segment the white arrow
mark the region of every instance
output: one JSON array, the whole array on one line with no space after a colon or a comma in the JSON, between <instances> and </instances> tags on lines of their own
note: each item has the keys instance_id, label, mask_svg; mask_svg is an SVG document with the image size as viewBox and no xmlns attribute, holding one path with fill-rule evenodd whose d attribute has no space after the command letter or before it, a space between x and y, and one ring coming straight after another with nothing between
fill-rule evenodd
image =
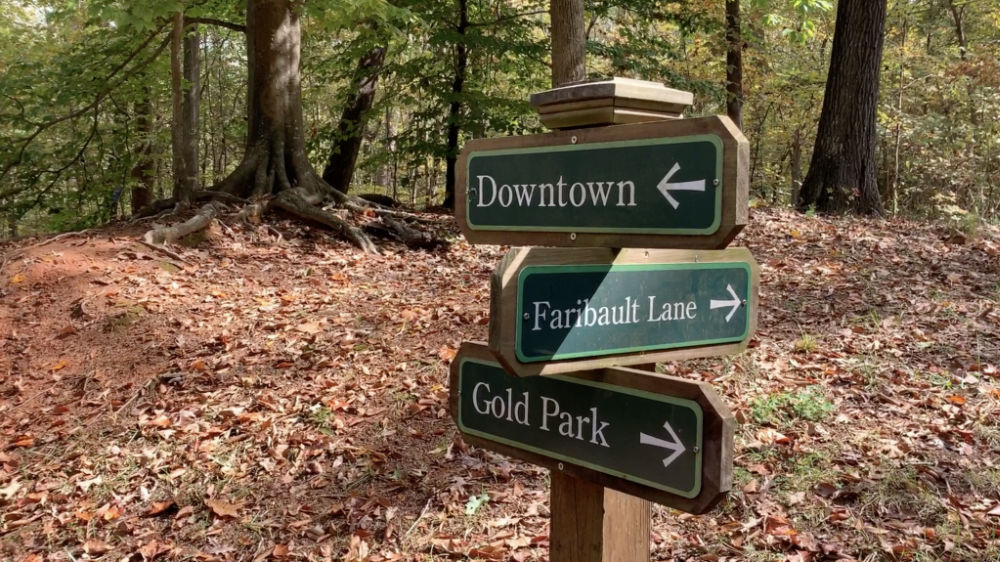
<instances>
[{"instance_id":1,"label":"white arrow","mask_svg":"<svg viewBox=\"0 0 1000 562\"><path fill-rule=\"evenodd\" d=\"M665 422L663 426L666 429L673 441L669 441L648 435L640 432L640 444L651 445L673 451L670 455L663 459L663 466L667 467L686 451L686 449L669 423Z\"/></svg>"},{"instance_id":2,"label":"white arrow","mask_svg":"<svg viewBox=\"0 0 1000 562\"><path fill-rule=\"evenodd\" d=\"M710 309L715 309L719 308L732 307L732 308L726 317L727 324L742 304L742 300L737 295L731 286L732 285L727 284L727 289L732 299L730 300L716 300L714 299L710 300Z\"/></svg>"},{"instance_id":3,"label":"white arrow","mask_svg":"<svg viewBox=\"0 0 1000 562\"><path fill-rule=\"evenodd\" d=\"M657 184L657 188L675 210L679 207L679 202L671 196L671 191L691 191L704 192L706 187L706 180L701 180L689 181L685 182L669 183L670 178L680 169L679 163L675 163L660 182Z\"/></svg>"}]
</instances>

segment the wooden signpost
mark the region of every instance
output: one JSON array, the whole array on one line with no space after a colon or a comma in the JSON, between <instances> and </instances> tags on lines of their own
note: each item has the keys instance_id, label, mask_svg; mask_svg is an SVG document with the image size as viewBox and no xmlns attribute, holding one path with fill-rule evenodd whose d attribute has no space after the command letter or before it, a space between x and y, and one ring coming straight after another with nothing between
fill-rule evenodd
<instances>
[{"instance_id":1,"label":"wooden signpost","mask_svg":"<svg viewBox=\"0 0 1000 562\"><path fill-rule=\"evenodd\" d=\"M747 214L749 148L747 140L726 116L709 117L561 131L531 136L475 140L466 144L457 164L456 217L464 235L472 243L587 247L724 248L746 224Z\"/></svg>"},{"instance_id":2,"label":"wooden signpost","mask_svg":"<svg viewBox=\"0 0 1000 562\"><path fill-rule=\"evenodd\" d=\"M550 559L554 562L649 562L650 500L697 515L717 504L732 486L734 417L708 384L654 374L656 362L736 354L745 349L756 328L759 269L747 249L724 249L746 224L748 211L748 142L727 116L678 119L691 95L652 83L617 78L609 81L568 85L532 96L546 124L573 128L540 135L470 141L461 154L456 173L456 220L470 243L547 246L511 249L492 275L489 345L464 343L451 366L451 413L463 436L470 443L551 469ZM602 126L645 119L662 121Z\"/></svg>"},{"instance_id":3,"label":"wooden signpost","mask_svg":"<svg viewBox=\"0 0 1000 562\"><path fill-rule=\"evenodd\" d=\"M520 376L557 374L591 369L732 354L744 349L755 328L759 269L747 249L704 251L674 250L519 248L510 251L493 274L490 323L490 348L507 370Z\"/></svg>"},{"instance_id":4,"label":"wooden signpost","mask_svg":"<svg viewBox=\"0 0 1000 562\"><path fill-rule=\"evenodd\" d=\"M576 373L571 377L518 377L507 374L484 345L464 342L451 367L451 413L467 442L691 513L703 513L716 504L731 487L734 418L710 385L631 369L612 368Z\"/></svg>"}]
</instances>

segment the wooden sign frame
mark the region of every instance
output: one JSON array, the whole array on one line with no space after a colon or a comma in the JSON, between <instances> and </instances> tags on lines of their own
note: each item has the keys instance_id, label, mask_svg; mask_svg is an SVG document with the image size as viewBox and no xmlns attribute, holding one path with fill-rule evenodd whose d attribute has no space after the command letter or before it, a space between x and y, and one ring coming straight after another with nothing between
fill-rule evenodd
<instances>
[{"instance_id":1,"label":"wooden sign frame","mask_svg":"<svg viewBox=\"0 0 1000 562\"><path fill-rule=\"evenodd\" d=\"M586 381L590 381L693 401L701 407L703 413L701 464L701 489L696 496L687 498L588 468L463 432L463 438L471 444L548 468L555 472L593 483L693 514L705 513L720 502L732 486L735 419L732 413L721 398L708 383L691 381L633 369L608 368L598 370L573 373L573 377ZM495 359L484 344L464 342L452 364L450 376L450 410L453 419L461 431L459 381L461 361L470 359L482 362L496 363Z\"/></svg>"},{"instance_id":2,"label":"wooden sign frame","mask_svg":"<svg viewBox=\"0 0 1000 562\"><path fill-rule=\"evenodd\" d=\"M507 371L518 376L547 375L651 363L736 354L744 350L756 329L760 270L748 249L704 250L624 249L619 251L603 248L568 249L531 247L527 248L514 248L507 253L491 276L491 303L489 333L489 349ZM741 340L707 345L678 345L671 348L538 362L523 362L518 358L517 343L517 330L523 319L519 316L518 285L521 271L532 266L556 266L669 264L674 263L708 264L715 263L740 263L749 266L749 293L746 297L747 317L746 333Z\"/></svg>"},{"instance_id":3,"label":"wooden sign frame","mask_svg":"<svg viewBox=\"0 0 1000 562\"><path fill-rule=\"evenodd\" d=\"M456 167L455 194L455 213L459 228L471 244L489 244L576 247L715 249L726 247L748 222L749 142L736 125L727 116L710 116L701 118L681 119L558 131L537 135L474 140L467 143L460 154ZM623 141L639 142L649 139L696 137L705 135L718 137L722 147L721 198L718 226L714 232L698 234L673 234L630 232L627 228L616 231L613 227L597 232L564 227L536 226L506 229L502 227L478 228L468 222L468 194L469 160L471 153L544 147L585 146L589 144Z\"/></svg>"}]
</instances>

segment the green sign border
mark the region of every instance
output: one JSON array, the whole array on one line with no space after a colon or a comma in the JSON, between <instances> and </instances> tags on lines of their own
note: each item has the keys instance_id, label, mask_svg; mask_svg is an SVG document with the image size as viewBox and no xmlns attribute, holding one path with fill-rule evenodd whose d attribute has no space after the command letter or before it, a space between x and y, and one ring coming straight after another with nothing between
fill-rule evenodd
<instances>
[{"instance_id":1,"label":"green sign border","mask_svg":"<svg viewBox=\"0 0 1000 562\"><path fill-rule=\"evenodd\" d=\"M610 264L588 265L551 265L527 266L519 272L517 284L517 313L515 321L515 355L520 362L527 363L587 357L593 357L656 350L674 349L743 341L748 335L751 323L748 312L746 316L745 328L742 334L735 337L672 343L620 348L595 352L579 352L528 357L522 353L521 344L523 309L524 300L523 296L524 280L530 274L577 272L586 273L602 271L613 272L632 270L645 271L717 269L744 269L747 273L747 283L744 293L748 302L745 308L749 309L753 278L751 266L746 262L711 262L705 263L635 264Z\"/></svg>"},{"instance_id":2,"label":"green sign border","mask_svg":"<svg viewBox=\"0 0 1000 562\"><path fill-rule=\"evenodd\" d=\"M572 227L550 226L527 226L477 225L471 221L469 209L470 198L466 197L465 213L466 223L470 230L491 231L562 232L653 234L694 235L712 235L720 229L722 217L723 169L723 154L724 146L721 137L715 134L691 135L692 136L612 141L591 143L491 150L483 150L470 152L466 160L466 184L464 188L468 194L472 161L477 157L505 156L536 153L567 152L586 150L640 146L651 146L701 142L710 142L716 147L716 178L720 182L715 188L714 219L709 227L702 229L676 228L630 228L626 226L614 227L589 227L584 225Z\"/></svg>"},{"instance_id":3,"label":"green sign border","mask_svg":"<svg viewBox=\"0 0 1000 562\"><path fill-rule=\"evenodd\" d=\"M702 463L704 451L703 442L704 418L702 407L695 401L582 379L559 375L546 377L574 384L578 384L652 400L690 409L694 412L697 420L695 446L695 475L693 490L680 490L599 465L515 441L510 439L467 427L464 422L461 397L458 401L457 425L462 432L555 459L566 462L683 497L689 499L695 498L702 490ZM504 370L498 363L469 358L461 358L458 375L460 392L465 390L463 380L465 364L470 362Z\"/></svg>"}]
</instances>

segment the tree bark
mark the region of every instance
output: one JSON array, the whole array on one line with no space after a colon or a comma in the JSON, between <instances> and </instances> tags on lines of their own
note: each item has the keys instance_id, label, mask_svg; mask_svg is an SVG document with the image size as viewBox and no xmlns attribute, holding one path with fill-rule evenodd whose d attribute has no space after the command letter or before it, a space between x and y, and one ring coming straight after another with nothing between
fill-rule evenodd
<instances>
[{"instance_id":1,"label":"tree bark","mask_svg":"<svg viewBox=\"0 0 1000 562\"><path fill-rule=\"evenodd\" d=\"M298 11L293 7L294 0L249 0L247 8L248 92L247 109L248 132L243 159L234 171L215 188L244 198L268 196L293 187L301 187L311 195L332 191L306 159L303 126L299 64L300 60L301 34Z\"/></svg>"},{"instance_id":2,"label":"tree bark","mask_svg":"<svg viewBox=\"0 0 1000 562\"><path fill-rule=\"evenodd\" d=\"M552 52L552 86L557 87L564 84L585 80L586 75L585 61L586 41L586 28L584 14L584 0L551 0L550 9Z\"/></svg>"},{"instance_id":3,"label":"tree bark","mask_svg":"<svg viewBox=\"0 0 1000 562\"><path fill-rule=\"evenodd\" d=\"M373 104L380 74L386 55L386 47L378 46L368 51L360 60L353 81L353 88L334 136L329 156L322 177L333 188L346 194L349 190L363 138L367 115Z\"/></svg>"},{"instance_id":4,"label":"tree bark","mask_svg":"<svg viewBox=\"0 0 1000 562\"><path fill-rule=\"evenodd\" d=\"M150 97L150 91L148 86L143 86L140 93L141 97L135 102L134 107L137 123L137 132L140 140L135 162L130 173L132 179L131 196L131 211L134 216L152 203L155 174L154 164L152 160L152 136L153 109Z\"/></svg>"},{"instance_id":5,"label":"tree bark","mask_svg":"<svg viewBox=\"0 0 1000 562\"><path fill-rule=\"evenodd\" d=\"M184 148L183 73L182 47L183 39L183 12L179 11L174 15L170 44L172 109L172 126L171 130L173 173L174 177L173 188L173 199L183 204L189 203L191 198L191 192L186 189L187 169L185 161L186 152Z\"/></svg>"},{"instance_id":6,"label":"tree bark","mask_svg":"<svg viewBox=\"0 0 1000 562\"><path fill-rule=\"evenodd\" d=\"M183 71L184 85L182 109L182 144L184 171L183 178L184 192L190 195L201 188L199 177L199 149L198 140L199 134L200 92L200 36L196 29L192 29L185 36L183 42Z\"/></svg>"},{"instance_id":7,"label":"tree bark","mask_svg":"<svg viewBox=\"0 0 1000 562\"><path fill-rule=\"evenodd\" d=\"M743 71L742 54L743 44L741 31L740 8L740 0L726 0L726 42L727 46L726 67L727 114L740 129L742 129L743 81Z\"/></svg>"},{"instance_id":8,"label":"tree bark","mask_svg":"<svg viewBox=\"0 0 1000 562\"><path fill-rule=\"evenodd\" d=\"M812 207L821 212L847 212L882 215L884 211L877 185L876 170L876 114L887 0L841 0L838 5L830 67L815 145L809 170L801 190L797 205L801 211Z\"/></svg>"},{"instance_id":9,"label":"tree bark","mask_svg":"<svg viewBox=\"0 0 1000 562\"><path fill-rule=\"evenodd\" d=\"M449 111L447 137L446 168L446 193L443 206L447 208L454 208L455 190L456 166L459 149L458 144L461 127L461 95L463 91L468 61L465 36L469 23L468 17L467 0L458 0L459 20L456 30L459 36L456 52L456 61L455 74L452 86L452 96Z\"/></svg>"}]
</instances>

